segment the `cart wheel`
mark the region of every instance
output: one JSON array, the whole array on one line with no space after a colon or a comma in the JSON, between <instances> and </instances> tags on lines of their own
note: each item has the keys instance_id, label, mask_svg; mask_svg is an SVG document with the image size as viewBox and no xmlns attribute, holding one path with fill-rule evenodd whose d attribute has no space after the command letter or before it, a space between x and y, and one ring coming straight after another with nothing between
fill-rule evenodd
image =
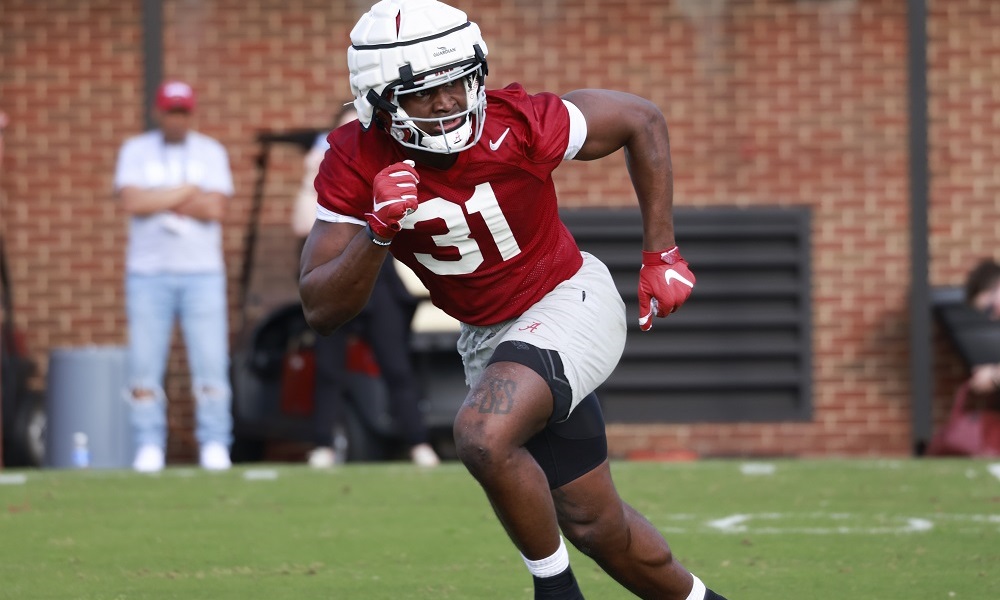
<instances>
[{"instance_id":1,"label":"cart wheel","mask_svg":"<svg viewBox=\"0 0 1000 600\"><path fill-rule=\"evenodd\" d=\"M233 462L238 463L259 462L263 460L266 447L266 441L259 439L240 436L235 436L230 451Z\"/></svg>"},{"instance_id":2,"label":"cart wheel","mask_svg":"<svg viewBox=\"0 0 1000 600\"><path fill-rule=\"evenodd\" d=\"M13 426L10 431L10 439L5 441L4 464L9 467L39 467L43 465L45 460L45 441L47 418L43 399L41 395L30 391L23 400L18 403L13 419Z\"/></svg>"},{"instance_id":3,"label":"cart wheel","mask_svg":"<svg viewBox=\"0 0 1000 600\"><path fill-rule=\"evenodd\" d=\"M352 404L347 403L344 412L344 424L336 426L334 437L337 445L338 455L346 456L346 460L350 462L371 462L385 460L388 454L386 446L387 442L379 433L370 429Z\"/></svg>"}]
</instances>

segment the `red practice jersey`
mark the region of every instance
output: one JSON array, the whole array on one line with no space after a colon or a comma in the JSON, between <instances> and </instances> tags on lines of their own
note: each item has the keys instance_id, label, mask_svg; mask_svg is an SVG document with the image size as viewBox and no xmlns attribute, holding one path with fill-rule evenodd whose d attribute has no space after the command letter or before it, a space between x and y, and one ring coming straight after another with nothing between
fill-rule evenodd
<instances>
[{"instance_id":1,"label":"red practice jersey","mask_svg":"<svg viewBox=\"0 0 1000 600\"><path fill-rule=\"evenodd\" d=\"M576 242L559 218L552 172L562 161L569 142L569 115L559 96L548 93L528 95L520 85L513 84L499 91L489 91L483 136L475 146L459 153L456 164L445 171L417 164L419 208L401 221L402 230L396 235L390 248L393 255L413 270L429 291L433 303L460 321L478 326L491 325L520 315L561 282L575 274L583 262ZM373 205L373 179L381 169L405 159L403 148L382 131L364 131L356 121L330 133L330 146L315 182L320 206L332 212L363 221Z\"/></svg>"}]
</instances>

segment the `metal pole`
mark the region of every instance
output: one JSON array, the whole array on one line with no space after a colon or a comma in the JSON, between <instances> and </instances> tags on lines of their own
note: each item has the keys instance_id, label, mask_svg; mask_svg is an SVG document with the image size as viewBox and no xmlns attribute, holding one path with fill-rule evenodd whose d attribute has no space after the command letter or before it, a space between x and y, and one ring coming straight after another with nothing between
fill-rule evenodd
<instances>
[{"instance_id":1,"label":"metal pole","mask_svg":"<svg viewBox=\"0 0 1000 600\"><path fill-rule=\"evenodd\" d=\"M929 240L928 215L929 201L927 50L927 13L926 0L908 0L908 43L909 151L911 256L910 309L910 369L912 404L911 410L913 451L918 456L924 454L931 435L932 424L933 370L930 293L928 272L929 258L928 244Z\"/></svg>"},{"instance_id":2,"label":"metal pole","mask_svg":"<svg viewBox=\"0 0 1000 600\"><path fill-rule=\"evenodd\" d=\"M142 0L142 33L143 41L144 89L143 106L146 130L157 127L150 109L153 103L157 88L161 82L163 75L163 31L162 0Z\"/></svg>"}]
</instances>

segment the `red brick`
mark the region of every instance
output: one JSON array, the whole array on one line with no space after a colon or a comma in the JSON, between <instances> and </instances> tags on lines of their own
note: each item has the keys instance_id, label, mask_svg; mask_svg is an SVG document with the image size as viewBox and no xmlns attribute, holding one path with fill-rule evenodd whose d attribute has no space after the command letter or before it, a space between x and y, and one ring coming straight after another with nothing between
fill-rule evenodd
<instances>
[{"instance_id":1,"label":"red brick","mask_svg":"<svg viewBox=\"0 0 1000 600\"><path fill-rule=\"evenodd\" d=\"M909 221L906 7L895 0L860 0L846 7L767 0L730 3L721 15L685 14L680 3L646 0L615 3L616 19L607 21L606 4L577 0L537 4L457 1L482 27L491 51L490 87L518 80L531 91L566 91L583 86L616 87L648 97L665 111L671 127L678 206L809 206L813 208L814 422L778 424L611 427L611 450L690 448L707 455L892 455L908 453L910 432L907 320ZM116 152L122 139L139 132L144 121L141 16L138 4L101 0L51 3L5 0L0 27L0 102L12 119L0 183L0 219L13 275L18 324L28 329L30 346L43 366L50 348L72 344L121 343L125 338L121 287L126 216L109 196ZM358 2L202 3L164 1L165 74L191 80L200 97L197 125L229 148L237 189L226 220L224 241L234 308L254 175L258 129L326 126L337 102L348 96L344 53ZM993 117L1000 100L991 79L1000 51L1000 6L989 2L957 0L930 4L931 283L958 284L977 258L995 253L1000 187L993 164L1000 125ZM274 153L261 219L267 248L255 286L291 285L287 220L301 165L301 155L285 149ZM566 166L555 177L567 205L635 205L621 159L597 163ZM170 369L172 460L193 457L189 382L178 341ZM935 341L935 416L941 420L963 369L940 334Z\"/></svg>"}]
</instances>

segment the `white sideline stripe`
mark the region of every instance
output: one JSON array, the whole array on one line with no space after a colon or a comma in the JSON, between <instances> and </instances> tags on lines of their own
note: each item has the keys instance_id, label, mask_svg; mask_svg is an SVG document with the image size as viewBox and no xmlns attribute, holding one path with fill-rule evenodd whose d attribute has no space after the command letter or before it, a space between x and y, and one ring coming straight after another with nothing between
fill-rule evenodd
<instances>
[{"instance_id":1,"label":"white sideline stripe","mask_svg":"<svg viewBox=\"0 0 1000 600\"><path fill-rule=\"evenodd\" d=\"M22 474L0 474L0 485L22 485L26 483L27 479L26 475Z\"/></svg>"},{"instance_id":2,"label":"white sideline stripe","mask_svg":"<svg viewBox=\"0 0 1000 600\"><path fill-rule=\"evenodd\" d=\"M991 474L999 480L1000 480L1000 463L995 463L988 465L987 469L988 469Z\"/></svg>"},{"instance_id":3,"label":"white sideline stripe","mask_svg":"<svg viewBox=\"0 0 1000 600\"><path fill-rule=\"evenodd\" d=\"M742 524L750 519L750 515L734 515L721 519L710 521L707 523L709 527L713 527L722 531L733 532L746 530L746 527Z\"/></svg>"},{"instance_id":4,"label":"white sideline stripe","mask_svg":"<svg viewBox=\"0 0 1000 600\"><path fill-rule=\"evenodd\" d=\"M278 474L276 470L270 469L252 469L246 471L243 476L244 480L251 481L274 480L278 479Z\"/></svg>"},{"instance_id":5,"label":"white sideline stripe","mask_svg":"<svg viewBox=\"0 0 1000 600\"><path fill-rule=\"evenodd\" d=\"M918 531L926 531L933 528L933 523L929 520L917 518L906 518L906 525L899 527L888 527L862 528L845 526L829 527L795 527L791 528L769 527L753 527L752 532L757 533L811 533L815 534L844 533L902 533ZM707 525L726 533L739 533L751 530L747 523L753 518L771 520L779 520L785 516L779 513L769 513L754 515L735 515L708 522ZM828 518L834 520L844 520L849 519L851 515L839 514L813 514L809 517L820 518Z\"/></svg>"},{"instance_id":6,"label":"white sideline stripe","mask_svg":"<svg viewBox=\"0 0 1000 600\"><path fill-rule=\"evenodd\" d=\"M940 515L935 515L936 519L956 521L966 521L976 523L995 523L1000 524L1000 514L986 515L958 515L942 514Z\"/></svg>"},{"instance_id":7,"label":"white sideline stripe","mask_svg":"<svg viewBox=\"0 0 1000 600\"><path fill-rule=\"evenodd\" d=\"M852 515L844 513L814 513L804 514L761 513L757 514L736 514L706 522L707 526L723 533L783 534L835 535L852 534L880 535L917 533L930 531L935 527L933 519L917 517L887 517L887 515L870 515L874 519L899 521L900 525L890 526L864 527L857 525L839 525L831 527L791 526L792 527L759 526L755 523L761 521L777 521L788 518L799 520L803 518L840 521L861 522ZM1000 515L935 515L934 519L966 520L991 523L1000 521ZM687 528L670 527L662 529L671 533L685 533Z\"/></svg>"},{"instance_id":8,"label":"white sideline stripe","mask_svg":"<svg viewBox=\"0 0 1000 600\"><path fill-rule=\"evenodd\" d=\"M776 465L769 463L745 463L740 466L740 471L745 475L773 475L776 470Z\"/></svg>"},{"instance_id":9,"label":"white sideline stripe","mask_svg":"<svg viewBox=\"0 0 1000 600\"><path fill-rule=\"evenodd\" d=\"M896 527L862 528L840 527L835 528L809 527L794 527L790 528L768 527L727 531L723 533L744 533L748 531L753 534L766 535L806 534L811 535L842 535L853 534L882 535L916 533L929 531L934 527L932 522L922 519L908 519L906 526Z\"/></svg>"}]
</instances>

